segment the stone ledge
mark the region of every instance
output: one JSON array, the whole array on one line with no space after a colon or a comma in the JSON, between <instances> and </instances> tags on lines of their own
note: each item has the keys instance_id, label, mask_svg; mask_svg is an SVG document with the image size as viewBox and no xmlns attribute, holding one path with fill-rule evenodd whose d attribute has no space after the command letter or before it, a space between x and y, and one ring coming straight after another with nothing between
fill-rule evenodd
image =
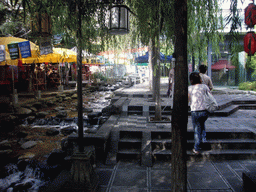
<instances>
[{"instance_id":1,"label":"stone ledge","mask_svg":"<svg viewBox=\"0 0 256 192\"><path fill-rule=\"evenodd\" d=\"M246 173L243 172L242 176L243 180L243 187L244 191L248 192L253 191L255 191L256 185L256 172L252 172Z\"/></svg>"}]
</instances>

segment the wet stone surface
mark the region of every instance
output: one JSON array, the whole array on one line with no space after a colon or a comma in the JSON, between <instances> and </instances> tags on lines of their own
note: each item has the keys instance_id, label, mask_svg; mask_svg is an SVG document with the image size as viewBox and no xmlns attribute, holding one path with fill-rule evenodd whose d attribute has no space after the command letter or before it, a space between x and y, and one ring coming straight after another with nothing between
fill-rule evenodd
<instances>
[{"instance_id":1,"label":"wet stone surface","mask_svg":"<svg viewBox=\"0 0 256 192\"><path fill-rule=\"evenodd\" d=\"M11 110L6 111L6 116L1 113L0 124L1 137L0 140L0 158L5 160L0 162L0 191L38 191L41 186L48 182L62 170L69 167L71 165L66 165L64 159L66 155L62 150L62 141L72 134L76 134L78 129L77 122L77 93L68 94L68 93L49 98L44 98L33 103L25 102L16 107ZM96 133L100 126L109 118L108 114L102 113L102 109L110 105L113 94L109 89L99 92L95 89L83 92L83 121L85 133Z\"/></svg>"}]
</instances>

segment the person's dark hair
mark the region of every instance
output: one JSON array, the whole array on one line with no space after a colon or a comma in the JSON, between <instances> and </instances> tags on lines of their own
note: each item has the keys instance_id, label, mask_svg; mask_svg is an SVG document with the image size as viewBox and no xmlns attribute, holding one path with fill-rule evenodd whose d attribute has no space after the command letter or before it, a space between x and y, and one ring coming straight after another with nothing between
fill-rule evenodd
<instances>
[{"instance_id":1,"label":"person's dark hair","mask_svg":"<svg viewBox=\"0 0 256 192\"><path fill-rule=\"evenodd\" d=\"M192 85L199 84L201 84L201 78L198 72L192 72L189 77L190 81Z\"/></svg>"},{"instance_id":2,"label":"person's dark hair","mask_svg":"<svg viewBox=\"0 0 256 192\"><path fill-rule=\"evenodd\" d=\"M200 73L206 73L207 67L206 65L200 65L199 68Z\"/></svg>"}]
</instances>

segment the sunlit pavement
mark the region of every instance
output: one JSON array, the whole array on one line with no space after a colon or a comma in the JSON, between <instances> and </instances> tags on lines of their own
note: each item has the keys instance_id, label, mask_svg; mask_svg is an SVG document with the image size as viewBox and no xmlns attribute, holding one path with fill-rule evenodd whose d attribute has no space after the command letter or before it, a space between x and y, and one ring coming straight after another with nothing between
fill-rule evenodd
<instances>
[{"instance_id":1,"label":"sunlit pavement","mask_svg":"<svg viewBox=\"0 0 256 192\"><path fill-rule=\"evenodd\" d=\"M141 166L140 162L136 161L128 161L122 160L117 162L117 164L109 165L98 163L97 166L96 171L99 177L99 181L100 191L119 192L164 192L171 191L171 161L157 161L150 167ZM187 187L188 191L211 191L209 192L243 191L243 173L256 172L256 158L251 159L239 160L213 160L187 161ZM256 125L256 110L238 110L238 111L226 117L209 117L206 123L206 131L212 131L222 129L249 130L255 133ZM226 102L230 100L256 100L256 98L253 92L241 91L237 90L235 86L231 88L227 87L215 86L215 98L219 103ZM135 85L130 88L123 88L117 91L119 93L136 95L141 94L149 94L151 93L147 82ZM128 127L129 124L138 126L144 123L147 124L141 127L149 128L147 121L132 115L130 115L119 118L120 122L117 122L117 126L125 123ZM165 95L167 91L167 79L161 79L161 92L163 103L168 102L172 102L171 99L166 97ZM129 96L135 100L134 102L141 103L145 102L145 98L134 98ZM188 117L188 131L192 131L191 117ZM222 94L218 94L218 91L222 91ZM171 126L168 123L166 127Z\"/></svg>"}]
</instances>

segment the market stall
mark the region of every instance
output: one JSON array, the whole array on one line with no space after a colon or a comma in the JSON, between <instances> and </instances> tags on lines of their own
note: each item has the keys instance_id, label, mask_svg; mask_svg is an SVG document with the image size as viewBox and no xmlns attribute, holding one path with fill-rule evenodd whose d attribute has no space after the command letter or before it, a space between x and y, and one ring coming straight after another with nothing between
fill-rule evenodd
<instances>
[{"instance_id":1,"label":"market stall","mask_svg":"<svg viewBox=\"0 0 256 192\"><path fill-rule=\"evenodd\" d=\"M39 52L38 46L31 42L25 39L13 37L0 37L0 69L2 76L1 74L0 86L3 87L7 87L9 91L13 90L18 87L19 78L25 78L25 76L23 73L24 68L22 68L22 64L21 53L23 57L32 57L30 58L36 57L37 54L38 56L38 50ZM28 46L29 48L29 55L26 53L28 53L27 48ZM19 53L19 48L23 52Z\"/></svg>"}]
</instances>

